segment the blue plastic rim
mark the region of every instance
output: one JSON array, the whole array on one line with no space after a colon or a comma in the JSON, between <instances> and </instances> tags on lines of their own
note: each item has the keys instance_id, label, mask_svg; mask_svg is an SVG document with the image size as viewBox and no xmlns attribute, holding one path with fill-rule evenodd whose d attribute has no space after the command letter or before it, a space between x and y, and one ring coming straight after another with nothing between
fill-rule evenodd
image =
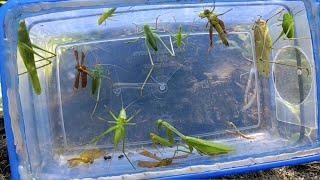
<instances>
[{"instance_id":1,"label":"blue plastic rim","mask_svg":"<svg viewBox=\"0 0 320 180\"><path fill-rule=\"evenodd\" d=\"M4 68L4 63L7 58L5 52L4 53L5 41L4 42L5 35L3 29L0 29L0 70L2 90L3 108L4 121L6 133L8 150L10 165L11 175L12 179L20 179L18 168L19 164L19 158L16 152L15 144L14 143L14 139L9 112L8 100L7 91L6 80L6 76ZM320 161L320 153L319 155L307 156L307 157L291 159L291 160L280 161L269 163L258 164L244 167L239 167L235 168L225 169L213 172L206 172L194 174L189 174L173 176L163 177L163 179L175 179L198 178L215 178L225 176L253 172L261 170L266 170L279 167L297 165L316 161ZM49 0L45 1L37 0L24 0L18 1L10 0L0 8L0 22L2 27L4 27L4 21L6 13L12 8L17 7L31 3L48 2L57 2L63 0ZM316 41L320 39L319 35L320 33L316 33L313 31L311 35L314 49L313 53L315 58L315 71L320 73L320 65L318 61L316 61L320 59L319 53L315 52L320 52L318 45ZM316 8L310 6L315 6L319 9L319 0L314 0L310 4L305 2L306 8ZM319 20L320 14L318 10L319 15L315 18L309 11L308 18L317 23L317 27L319 27ZM320 74L316 72L316 78L317 88L320 89ZM317 101L320 102L320 90L317 93ZM320 112L320 106L318 106L317 112ZM318 127L318 138L320 135L320 131ZM161 2L156 0L154 2ZM319 116L318 118L318 125L319 123ZM145 1L149 2L148 0Z\"/></svg>"}]
</instances>

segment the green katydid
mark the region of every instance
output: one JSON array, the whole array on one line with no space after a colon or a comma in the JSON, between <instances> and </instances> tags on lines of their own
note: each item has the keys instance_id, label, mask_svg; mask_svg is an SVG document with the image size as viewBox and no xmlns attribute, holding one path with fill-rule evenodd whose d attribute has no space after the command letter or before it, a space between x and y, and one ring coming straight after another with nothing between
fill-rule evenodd
<instances>
[{"instance_id":1,"label":"green katydid","mask_svg":"<svg viewBox=\"0 0 320 180\"><path fill-rule=\"evenodd\" d=\"M102 14L98 20L98 25L100 25L108 19L116 15L114 13L116 10L116 8L112 8L108 10Z\"/></svg>"},{"instance_id":2,"label":"green katydid","mask_svg":"<svg viewBox=\"0 0 320 180\"><path fill-rule=\"evenodd\" d=\"M283 14L282 25L281 23L282 29L282 30L280 34L277 38L273 43L274 45L281 37L285 36L285 38L290 40L297 39L302 39L300 38L295 38L295 28L294 15L295 15L301 12L302 10L294 14L290 11L286 13ZM279 11L282 12L283 10Z\"/></svg>"},{"instance_id":3,"label":"green katydid","mask_svg":"<svg viewBox=\"0 0 320 180\"><path fill-rule=\"evenodd\" d=\"M103 64L97 63L91 73L92 75L91 74L92 79L91 90L92 95L96 95L96 99L95 100L96 102L93 110L91 114L91 117L92 119L97 107L100 100L100 96L102 79L109 79L112 83L112 79L109 74L110 73L105 74L105 72L103 68L103 66L110 66L117 67L125 71L127 71L127 70L122 68L122 67L116 65L110 64Z\"/></svg>"},{"instance_id":4,"label":"green katydid","mask_svg":"<svg viewBox=\"0 0 320 180\"><path fill-rule=\"evenodd\" d=\"M217 17L223 15L232 10L233 9L230 9L223 13L219 14L217 14L214 12L215 8L215 3L214 6L212 10L206 9L198 15L201 19L206 18L207 18L208 21L207 26L209 25L209 31L210 45L209 52L213 47L213 29L215 29L217 31L220 38L225 46L229 46L228 40L226 34L225 26L223 21Z\"/></svg>"},{"instance_id":5,"label":"green katydid","mask_svg":"<svg viewBox=\"0 0 320 180\"><path fill-rule=\"evenodd\" d=\"M143 83L141 89L141 95L142 95L144 87L149 79L154 68L154 63L151 55L150 48L154 50L156 52L158 52L158 41L165 47L170 54L171 56L175 56L175 54L172 43L171 38L171 36L169 36L170 39L171 51L162 40L158 34L156 34L156 28L153 28L146 24L145 23L143 32L140 32L144 34L145 41L145 45L147 49L151 66L151 67L146 78ZM157 27L157 22L159 15L156 20L156 27ZM141 37L136 40L132 42L134 42L140 39Z\"/></svg>"},{"instance_id":6,"label":"green katydid","mask_svg":"<svg viewBox=\"0 0 320 180\"><path fill-rule=\"evenodd\" d=\"M91 114L91 118L92 118L95 112L98 105L98 104L100 97L101 83L103 76L104 71L103 70L102 65L98 64L96 64L94 70L92 72L92 80L91 91L92 95L98 94L96 96L96 102L93 110Z\"/></svg>"},{"instance_id":7,"label":"green katydid","mask_svg":"<svg viewBox=\"0 0 320 180\"><path fill-rule=\"evenodd\" d=\"M107 79L111 81L112 82L111 74L110 74L109 70L105 71L103 67L116 67L121 69L122 70L127 71L127 70L119 66L112 64L107 64L97 63L93 69L88 71L89 76L92 78L91 85L91 93L94 97L95 95L95 100L96 102L93 110L91 114L91 119L92 119L97 107L100 100L101 84L103 79ZM92 53L92 54L97 61L99 59L97 55L94 53Z\"/></svg>"},{"instance_id":8,"label":"green katydid","mask_svg":"<svg viewBox=\"0 0 320 180\"><path fill-rule=\"evenodd\" d=\"M228 146L221 144L216 143L206 140L189 136L185 136L169 123L163 120L159 119L156 123L159 129L160 128L164 127L162 128L168 129L176 134L185 142L189 149L190 153L192 153L193 149L196 149L197 150L199 154L209 155L213 155L222 154L228 153L234 150L234 149Z\"/></svg>"},{"instance_id":9,"label":"green katydid","mask_svg":"<svg viewBox=\"0 0 320 180\"><path fill-rule=\"evenodd\" d=\"M177 34L175 34L174 38L175 38L174 42L175 42L178 48L182 48L185 44L184 41L185 37L186 39L188 35L183 33L182 26L180 25L178 29Z\"/></svg>"},{"instance_id":10,"label":"green katydid","mask_svg":"<svg viewBox=\"0 0 320 180\"><path fill-rule=\"evenodd\" d=\"M21 21L19 25L18 38L18 47L20 55L22 59L27 70L28 71L18 74L21 75L27 73L28 73L32 83L33 88L36 94L39 95L41 94L41 87L39 79L37 72L37 69L44 67L52 63L49 59L54 58L56 55L53 53L43 49L31 43L31 41L27 29L25 21ZM49 54L53 56L51 56L47 58L44 57L35 51L33 49L37 49ZM36 62L40 62L41 61L45 61L49 62L45 64L38 67L36 67ZM34 54L40 57L42 59L35 61L35 60Z\"/></svg>"},{"instance_id":11,"label":"green katydid","mask_svg":"<svg viewBox=\"0 0 320 180\"><path fill-rule=\"evenodd\" d=\"M135 166L132 163L128 157L125 152L126 130L126 126L131 125L135 125L135 123L131 123L130 121L134 118L137 113L129 118L127 118L127 116L125 108L121 107L123 108L121 109L118 117L116 117L112 111L109 111L110 114L114 121L108 121L108 123L115 124L115 125L109 128L105 131L90 141L90 144L94 144L96 143L103 138L103 137L112 132L115 131L114 140L114 147L116 151L121 140L122 140L122 151L125 156L130 164L135 170Z\"/></svg>"}]
</instances>

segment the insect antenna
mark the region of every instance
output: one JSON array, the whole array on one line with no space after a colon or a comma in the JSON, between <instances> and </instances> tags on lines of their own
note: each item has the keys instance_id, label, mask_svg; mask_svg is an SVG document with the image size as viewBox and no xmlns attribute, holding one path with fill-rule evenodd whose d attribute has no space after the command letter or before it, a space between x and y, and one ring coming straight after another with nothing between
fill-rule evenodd
<instances>
[{"instance_id":1,"label":"insect antenna","mask_svg":"<svg viewBox=\"0 0 320 180\"><path fill-rule=\"evenodd\" d=\"M209 12L213 13L215 9L216 5L215 3L217 2L214 0L213 5L213 9Z\"/></svg>"},{"instance_id":2,"label":"insect antenna","mask_svg":"<svg viewBox=\"0 0 320 180\"><path fill-rule=\"evenodd\" d=\"M301 10L300 10L293 15L296 15L304 11L304 9L303 9Z\"/></svg>"},{"instance_id":3,"label":"insect antenna","mask_svg":"<svg viewBox=\"0 0 320 180\"><path fill-rule=\"evenodd\" d=\"M123 105L123 99L122 92L120 93L121 105L122 110L124 106ZM125 107L125 109L126 109L126 108Z\"/></svg>"},{"instance_id":4,"label":"insect antenna","mask_svg":"<svg viewBox=\"0 0 320 180\"><path fill-rule=\"evenodd\" d=\"M230 8L230 9L226 11L223 13L216 15L219 16L223 15L231 11L232 10L234 9L232 8Z\"/></svg>"},{"instance_id":5,"label":"insect antenna","mask_svg":"<svg viewBox=\"0 0 320 180\"><path fill-rule=\"evenodd\" d=\"M125 110L138 101L140 98L137 98L131 102L124 108Z\"/></svg>"},{"instance_id":6,"label":"insect antenna","mask_svg":"<svg viewBox=\"0 0 320 180\"><path fill-rule=\"evenodd\" d=\"M281 10L277 13L273 15L269 18L265 21L267 22L274 17L279 14L283 12L285 10L283 9Z\"/></svg>"}]
</instances>

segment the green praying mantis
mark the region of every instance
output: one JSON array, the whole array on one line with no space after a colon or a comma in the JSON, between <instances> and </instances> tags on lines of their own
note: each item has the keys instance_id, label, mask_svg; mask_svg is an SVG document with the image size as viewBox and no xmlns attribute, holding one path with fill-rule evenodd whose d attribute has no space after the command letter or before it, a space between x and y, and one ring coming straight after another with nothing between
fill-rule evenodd
<instances>
[{"instance_id":1,"label":"green praying mantis","mask_svg":"<svg viewBox=\"0 0 320 180\"><path fill-rule=\"evenodd\" d=\"M134 115L128 118L127 116L126 109L122 107L118 116L117 118L112 111L109 111L109 113L114 120L115 121L107 121L108 123L115 124L115 125L109 128L105 131L96 137L92 139L89 143L91 144L95 144L99 141L105 136L110 133L114 131L114 147L116 151L121 140L122 142L122 152L125 156L130 164L133 168L134 169L136 169L128 157L125 152L126 130L126 126L131 125L135 125L135 123L131 123L130 121L140 112L138 112Z\"/></svg>"},{"instance_id":2,"label":"green praying mantis","mask_svg":"<svg viewBox=\"0 0 320 180\"><path fill-rule=\"evenodd\" d=\"M167 130L168 140L166 140L163 138L159 138L159 136L153 136L151 133L150 136L157 137L153 139L151 138L153 142L159 144L163 146L172 147L174 144L172 132L179 136L186 145L189 150L189 152L177 149L175 152L180 151L186 152L188 153L192 153L194 149L201 155L207 155L211 156L215 155L228 153L232 151L234 151L234 149L228 146L222 144L216 143L206 140L189 136L184 135L180 132L177 129L167 122L161 119L160 119L156 122L158 129L164 128ZM179 146L179 144L176 145Z\"/></svg>"},{"instance_id":3,"label":"green praying mantis","mask_svg":"<svg viewBox=\"0 0 320 180\"><path fill-rule=\"evenodd\" d=\"M18 36L18 47L20 55L22 59L27 70L28 71L18 74L21 75L27 73L28 73L34 90L37 95L40 95L42 90L37 72L37 69L44 67L50 64L52 64L51 63L50 59L55 57L57 55L53 53L43 49L36 45L31 43L31 42L25 21L21 21L19 25ZM37 49L46 53L49 53L51 56L47 58L44 57L33 49ZM47 63L38 67L36 67L36 62L40 62L43 61L47 61ZM42 59L35 61L35 59L34 55L36 55Z\"/></svg>"},{"instance_id":4,"label":"green praying mantis","mask_svg":"<svg viewBox=\"0 0 320 180\"><path fill-rule=\"evenodd\" d=\"M145 79L140 90L140 94L142 95L143 94L143 90L153 71L155 64L154 66L154 62L150 51L151 48L154 52L158 52L159 48L158 43L159 42L163 45L170 54L171 56L175 56L175 53L172 45L171 36L168 38L170 38L171 50L169 49L160 37L156 32L157 28L157 22L159 15L156 20L156 28L153 28L146 24L144 25L143 32L142 32L145 39L145 45L147 49L151 66L146 78ZM134 42L135 42L141 38L140 36L137 40L133 41Z\"/></svg>"}]
</instances>

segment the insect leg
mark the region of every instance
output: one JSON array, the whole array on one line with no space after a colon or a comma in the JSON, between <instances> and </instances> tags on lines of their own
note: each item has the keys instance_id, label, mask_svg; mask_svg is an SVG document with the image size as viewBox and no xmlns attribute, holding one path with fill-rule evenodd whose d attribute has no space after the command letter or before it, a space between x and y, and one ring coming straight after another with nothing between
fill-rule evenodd
<instances>
[{"instance_id":1,"label":"insect leg","mask_svg":"<svg viewBox=\"0 0 320 180\"><path fill-rule=\"evenodd\" d=\"M210 52L213 48L214 47L213 42L213 27L210 23L209 32L210 46L208 50L209 54Z\"/></svg>"},{"instance_id":2,"label":"insect leg","mask_svg":"<svg viewBox=\"0 0 320 180\"><path fill-rule=\"evenodd\" d=\"M150 51L149 47L146 40L145 39L145 44L147 48L148 53L151 65L151 69L150 69L148 74L145 80L144 81L140 91L141 96L142 95L144 87L148 80L154 68L154 64Z\"/></svg>"},{"instance_id":3,"label":"insect leg","mask_svg":"<svg viewBox=\"0 0 320 180\"><path fill-rule=\"evenodd\" d=\"M97 118L103 121L107 121L107 120L101 117L99 117Z\"/></svg>"},{"instance_id":4,"label":"insect leg","mask_svg":"<svg viewBox=\"0 0 320 180\"><path fill-rule=\"evenodd\" d=\"M117 120L117 119L113 112L110 110L109 112L112 117L116 122Z\"/></svg>"},{"instance_id":5,"label":"insect leg","mask_svg":"<svg viewBox=\"0 0 320 180\"><path fill-rule=\"evenodd\" d=\"M108 129L102 133L98 136L93 139L88 143L92 144L95 144L96 143L102 138L109 133L115 130L118 126L114 125L116 126L113 126Z\"/></svg>"},{"instance_id":6,"label":"insect leg","mask_svg":"<svg viewBox=\"0 0 320 180\"><path fill-rule=\"evenodd\" d=\"M53 58L53 56L46 58L36 61L35 62L47 61L47 63L35 68L36 69L40 69L51 64L52 63L49 59ZM29 72L27 71L23 72L18 74L19 76L25 74Z\"/></svg>"},{"instance_id":7,"label":"insect leg","mask_svg":"<svg viewBox=\"0 0 320 180\"><path fill-rule=\"evenodd\" d=\"M125 152L125 143L126 135L124 130L123 134L124 132L122 142L123 142L122 145L123 143L122 147L122 151L128 161L133 168L135 170L136 170L135 166L134 166L128 157Z\"/></svg>"},{"instance_id":8,"label":"insect leg","mask_svg":"<svg viewBox=\"0 0 320 180\"><path fill-rule=\"evenodd\" d=\"M225 14L231 11L232 9L231 7L230 9L222 13L217 15L218 16L224 15Z\"/></svg>"},{"instance_id":9,"label":"insect leg","mask_svg":"<svg viewBox=\"0 0 320 180\"><path fill-rule=\"evenodd\" d=\"M284 39L287 40L292 40L307 39L311 39L307 37L303 37L295 38L293 37L289 38L288 36L288 32L289 34L290 30L294 28L294 23L291 23L289 28L287 32L286 31Z\"/></svg>"},{"instance_id":10,"label":"insect leg","mask_svg":"<svg viewBox=\"0 0 320 180\"><path fill-rule=\"evenodd\" d=\"M52 58L52 57L46 58L41 55L35 51L34 51L32 47L30 47L24 43L21 43L24 47L25 48L32 52L34 54L38 56L44 60L47 59ZM53 57L57 56L54 54L53 54ZM47 61L49 61L48 59Z\"/></svg>"},{"instance_id":11,"label":"insect leg","mask_svg":"<svg viewBox=\"0 0 320 180\"><path fill-rule=\"evenodd\" d=\"M47 53L51 54L52 56L56 56L56 54L46 50L34 44L32 44L32 47L36 49L38 49Z\"/></svg>"},{"instance_id":12,"label":"insect leg","mask_svg":"<svg viewBox=\"0 0 320 180\"><path fill-rule=\"evenodd\" d=\"M138 111L132 116L126 121L129 122L135 117L135 116L139 114L141 110Z\"/></svg>"},{"instance_id":13,"label":"insect leg","mask_svg":"<svg viewBox=\"0 0 320 180\"><path fill-rule=\"evenodd\" d=\"M168 48L159 36L156 36L158 40L162 43L165 48L167 49L171 56L175 56L175 51L174 51L171 37L170 35L169 38L170 42L171 50Z\"/></svg>"},{"instance_id":14,"label":"insect leg","mask_svg":"<svg viewBox=\"0 0 320 180\"><path fill-rule=\"evenodd\" d=\"M109 123L113 124L117 124L117 122L113 121L106 121Z\"/></svg>"},{"instance_id":15,"label":"insect leg","mask_svg":"<svg viewBox=\"0 0 320 180\"><path fill-rule=\"evenodd\" d=\"M140 37L137 38L137 39L130 41L124 42L128 44L129 43L134 43L141 39L142 38L144 38L140 36Z\"/></svg>"}]
</instances>

